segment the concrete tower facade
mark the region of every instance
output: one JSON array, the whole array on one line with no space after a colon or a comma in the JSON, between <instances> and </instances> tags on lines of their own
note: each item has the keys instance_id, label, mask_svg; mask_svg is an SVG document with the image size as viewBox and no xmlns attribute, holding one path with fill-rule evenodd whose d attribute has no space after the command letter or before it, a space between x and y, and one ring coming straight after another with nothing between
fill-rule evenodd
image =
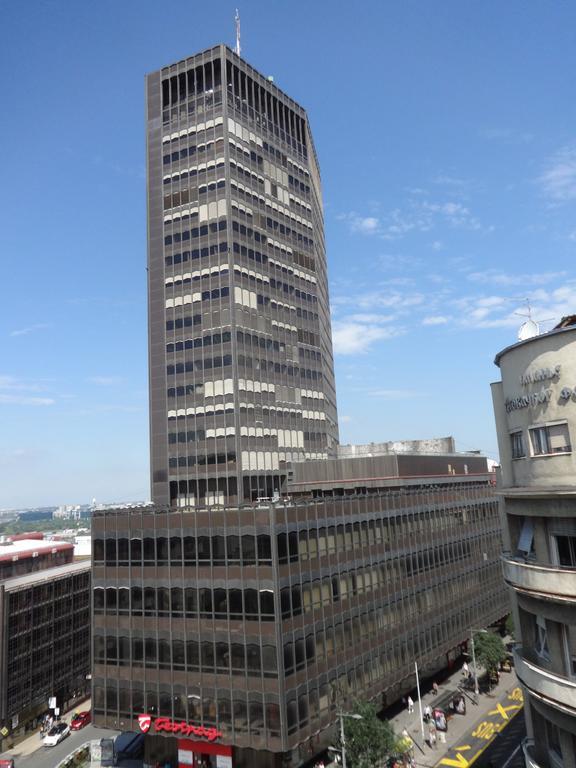
<instances>
[{"instance_id":1,"label":"concrete tower facade","mask_svg":"<svg viewBox=\"0 0 576 768\"><path fill-rule=\"evenodd\" d=\"M152 498L156 504L184 507L249 501L283 492L290 463L334 456L338 437L320 175L306 111L224 45L218 46L147 76L148 253L149 331Z\"/></svg>"}]
</instances>

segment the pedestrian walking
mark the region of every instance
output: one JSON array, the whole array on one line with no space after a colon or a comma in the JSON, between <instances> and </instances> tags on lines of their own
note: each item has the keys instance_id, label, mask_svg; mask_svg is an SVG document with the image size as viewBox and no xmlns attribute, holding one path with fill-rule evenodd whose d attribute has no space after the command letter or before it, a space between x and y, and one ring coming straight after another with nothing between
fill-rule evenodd
<instances>
[{"instance_id":1,"label":"pedestrian walking","mask_svg":"<svg viewBox=\"0 0 576 768\"><path fill-rule=\"evenodd\" d=\"M469 677L469 667L466 661L465 661L462 668L462 675L467 678Z\"/></svg>"},{"instance_id":2,"label":"pedestrian walking","mask_svg":"<svg viewBox=\"0 0 576 768\"><path fill-rule=\"evenodd\" d=\"M440 730L438 732L438 738L440 743L442 744L446 744L446 734L444 731Z\"/></svg>"},{"instance_id":3,"label":"pedestrian walking","mask_svg":"<svg viewBox=\"0 0 576 768\"><path fill-rule=\"evenodd\" d=\"M414 712L414 702L410 695L409 697L408 695L407 699L408 713L410 714Z\"/></svg>"},{"instance_id":4,"label":"pedestrian walking","mask_svg":"<svg viewBox=\"0 0 576 768\"><path fill-rule=\"evenodd\" d=\"M435 681L433 684L432 688L433 690L433 694L435 697L438 693L438 689L439 687L437 682Z\"/></svg>"},{"instance_id":5,"label":"pedestrian walking","mask_svg":"<svg viewBox=\"0 0 576 768\"><path fill-rule=\"evenodd\" d=\"M430 720L432 713L432 712L431 708L429 704L427 704L424 709L423 718L427 724Z\"/></svg>"},{"instance_id":6,"label":"pedestrian walking","mask_svg":"<svg viewBox=\"0 0 576 768\"><path fill-rule=\"evenodd\" d=\"M436 742L437 734L435 725L433 723L430 725L429 732L429 743L431 748L435 749L436 747Z\"/></svg>"}]
</instances>

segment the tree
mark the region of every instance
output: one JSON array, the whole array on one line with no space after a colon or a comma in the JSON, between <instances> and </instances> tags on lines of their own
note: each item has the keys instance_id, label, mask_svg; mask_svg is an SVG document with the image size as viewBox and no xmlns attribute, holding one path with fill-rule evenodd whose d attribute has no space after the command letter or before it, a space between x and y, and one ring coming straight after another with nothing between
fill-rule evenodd
<instances>
[{"instance_id":1,"label":"tree","mask_svg":"<svg viewBox=\"0 0 576 768\"><path fill-rule=\"evenodd\" d=\"M512 638L514 638L515 634L514 620L512 612L506 617L505 626L505 630L506 634Z\"/></svg>"},{"instance_id":2,"label":"tree","mask_svg":"<svg viewBox=\"0 0 576 768\"><path fill-rule=\"evenodd\" d=\"M348 768L373 768L387 758L394 750L396 742L396 737L389 722L378 719L376 706L367 702L356 702L352 709L352 713L360 715L363 719L359 720L344 717L344 729L346 744L346 753Z\"/></svg>"},{"instance_id":3,"label":"tree","mask_svg":"<svg viewBox=\"0 0 576 768\"><path fill-rule=\"evenodd\" d=\"M501 663L506 657L506 650L502 639L498 636L488 632L483 633L479 633L474 636L474 643L476 662L486 670L489 674L497 671Z\"/></svg>"}]
</instances>

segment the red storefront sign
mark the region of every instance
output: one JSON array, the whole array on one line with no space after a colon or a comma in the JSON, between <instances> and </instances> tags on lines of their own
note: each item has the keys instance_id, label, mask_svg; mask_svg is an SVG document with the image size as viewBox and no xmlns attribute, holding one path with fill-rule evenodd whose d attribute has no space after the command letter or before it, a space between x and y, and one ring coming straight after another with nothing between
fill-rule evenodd
<instances>
[{"instance_id":1,"label":"red storefront sign","mask_svg":"<svg viewBox=\"0 0 576 768\"><path fill-rule=\"evenodd\" d=\"M152 724L151 716L147 715L138 715L138 721L139 727L143 733L148 732L153 725L155 732L163 732L175 734L179 734L183 736L194 736L212 742L221 737L223 734L214 727L208 727L189 724L185 722L176 722L164 717L157 717Z\"/></svg>"}]
</instances>

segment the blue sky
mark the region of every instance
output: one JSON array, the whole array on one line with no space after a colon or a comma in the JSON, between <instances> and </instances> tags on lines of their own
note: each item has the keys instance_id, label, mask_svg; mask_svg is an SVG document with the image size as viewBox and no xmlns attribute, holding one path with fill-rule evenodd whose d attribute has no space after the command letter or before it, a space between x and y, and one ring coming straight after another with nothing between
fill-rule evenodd
<instances>
[{"instance_id":1,"label":"blue sky","mask_svg":"<svg viewBox=\"0 0 576 768\"><path fill-rule=\"evenodd\" d=\"M251 1L240 4L243 56L308 109L322 168L342 443L455 435L459 447L497 455L489 383L498 377L493 354L515 340L524 298L530 298L534 316L548 329L561 315L576 311L576 282L573 268L576 245L576 103L574 96L576 5L566 2L412 0L351 3ZM0 54L2 184L0 190L2 260L0 335L0 507L148 498L148 448L145 241L144 74L218 42L234 43L234 3L169 0L34 0L28 3L0 3L4 42Z\"/></svg>"}]
</instances>

